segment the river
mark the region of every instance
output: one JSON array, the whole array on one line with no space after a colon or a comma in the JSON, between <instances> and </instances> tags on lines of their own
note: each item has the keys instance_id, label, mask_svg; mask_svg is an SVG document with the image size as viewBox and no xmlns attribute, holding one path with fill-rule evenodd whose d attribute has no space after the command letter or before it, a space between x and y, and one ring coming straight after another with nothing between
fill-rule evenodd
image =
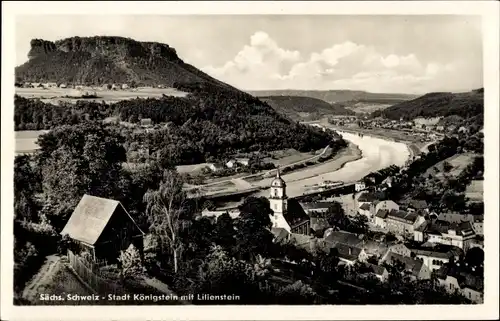
<instances>
[{"instance_id":1,"label":"river","mask_svg":"<svg viewBox=\"0 0 500 321\"><path fill-rule=\"evenodd\" d=\"M297 172L281 175L287 184L287 195L290 197L302 196L309 186L320 183L325 180L348 182L353 182L358 180L370 173L392 165L403 166L410 156L410 152L406 144L373 137L365 135L361 137L356 134L338 131L344 139L349 141L358 146L362 153L362 158L345 164L342 168L332 172L323 173L317 176L304 179L299 178L305 174ZM264 190L258 195L267 196L268 190Z\"/></svg>"}]
</instances>

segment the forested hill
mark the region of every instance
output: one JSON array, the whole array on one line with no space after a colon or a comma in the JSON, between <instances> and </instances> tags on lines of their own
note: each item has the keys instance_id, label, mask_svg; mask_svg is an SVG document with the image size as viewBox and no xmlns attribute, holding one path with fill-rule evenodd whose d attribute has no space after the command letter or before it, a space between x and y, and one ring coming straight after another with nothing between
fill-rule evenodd
<instances>
[{"instance_id":1,"label":"forested hill","mask_svg":"<svg viewBox=\"0 0 500 321\"><path fill-rule=\"evenodd\" d=\"M29 60L21 66L15 67L16 82L51 82L88 85L100 85L114 83L143 86L158 85L172 86L176 82L188 82L207 83L217 86L236 90L228 85L213 78L181 60L174 49L165 44L153 42L141 42L121 37L95 36L97 37L72 37L53 42L35 38L31 42L31 49L28 54Z\"/></svg>"},{"instance_id":2,"label":"forested hill","mask_svg":"<svg viewBox=\"0 0 500 321\"><path fill-rule=\"evenodd\" d=\"M88 120L101 121L108 117L115 116L126 122L137 123L143 118L150 118L157 129L152 131L126 134L126 139L129 143L133 141L147 148L153 154L157 154L158 158L177 165L202 163L206 161L220 159L238 152L268 151L292 148L302 151L318 150L329 144L335 152L346 145L339 135L333 132L324 132L320 129L301 124L281 115L268 105L256 98L240 92L216 91L199 84L177 84L178 88L193 93L185 98L165 96L160 99L142 99L124 100L114 104L101 103L79 100L76 105L58 106L44 103L38 100L15 97L15 124L16 130L52 129L65 124L77 125Z\"/></svg>"},{"instance_id":3,"label":"forested hill","mask_svg":"<svg viewBox=\"0 0 500 321\"><path fill-rule=\"evenodd\" d=\"M401 118L409 120L420 117L428 118L441 116L445 117L455 115L464 118L470 118L482 115L484 114L484 88L473 90L473 91L461 93L454 93L444 92L430 93L415 99L397 104L383 110L374 112L371 116L382 116L391 119L397 120Z\"/></svg>"},{"instance_id":4,"label":"forested hill","mask_svg":"<svg viewBox=\"0 0 500 321\"><path fill-rule=\"evenodd\" d=\"M331 104L319 99L309 97L295 96L266 96L258 98L267 103L272 107L279 112L295 119L312 118L316 118L328 115L354 115L354 112L341 106Z\"/></svg>"}]
</instances>

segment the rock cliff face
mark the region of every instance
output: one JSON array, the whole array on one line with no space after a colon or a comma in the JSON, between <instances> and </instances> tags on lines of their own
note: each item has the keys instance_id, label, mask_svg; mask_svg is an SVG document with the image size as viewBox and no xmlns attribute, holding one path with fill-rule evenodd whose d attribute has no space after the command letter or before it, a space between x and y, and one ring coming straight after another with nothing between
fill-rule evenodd
<instances>
[{"instance_id":1,"label":"rock cliff face","mask_svg":"<svg viewBox=\"0 0 500 321\"><path fill-rule=\"evenodd\" d=\"M175 83L209 83L221 86L230 87L229 86L207 75L194 67L183 62L178 56L175 49L165 44L153 42L140 42L128 38L105 36L98 36L94 37L74 37L60 40L53 42L41 39L32 39L31 44L31 49L28 55L29 59L26 63L16 68L16 81L51 82L63 82L67 83L100 85L108 83L134 83L138 85L162 85L171 86Z\"/></svg>"}]
</instances>

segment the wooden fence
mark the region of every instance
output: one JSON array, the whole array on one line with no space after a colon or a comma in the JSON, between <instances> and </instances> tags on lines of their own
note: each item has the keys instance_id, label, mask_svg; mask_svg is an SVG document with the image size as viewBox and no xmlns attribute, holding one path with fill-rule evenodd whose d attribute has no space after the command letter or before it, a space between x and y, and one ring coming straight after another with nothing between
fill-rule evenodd
<instances>
[{"instance_id":1,"label":"wooden fence","mask_svg":"<svg viewBox=\"0 0 500 321\"><path fill-rule=\"evenodd\" d=\"M96 267L85 262L80 257L76 255L70 250L68 250L68 258L71 266L84 282L92 289L97 293L102 294L116 294L118 295L123 294L123 288L119 282L110 280L101 276Z\"/></svg>"}]
</instances>

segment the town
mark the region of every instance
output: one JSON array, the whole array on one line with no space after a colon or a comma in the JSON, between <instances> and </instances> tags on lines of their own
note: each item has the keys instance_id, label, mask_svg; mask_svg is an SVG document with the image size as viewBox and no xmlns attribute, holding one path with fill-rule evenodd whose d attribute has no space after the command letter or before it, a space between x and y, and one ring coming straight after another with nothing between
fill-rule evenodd
<instances>
[{"instance_id":1,"label":"town","mask_svg":"<svg viewBox=\"0 0 500 321\"><path fill-rule=\"evenodd\" d=\"M243 45L222 65L196 68L194 64L208 64L230 40L217 43L218 52L207 42L202 53L213 56L205 62L189 57L194 41L175 49L166 43L135 40L126 36L74 36L57 40L23 38L28 58L15 68L13 107L15 136L13 229L14 233L14 305L312 305L481 305L490 299L485 294L485 224L490 218L484 203L485 173L484 93L481 74L460 86L445 87L441 79L431 80L433 73L442 72L448 78L453 68L437 67L430 54L390 55L392 44L386 44L386 51L368 50L368 44L339 41L324 45L324 37L311 32L317 46L302 44L301 52L281 48L269 33L257 30L252 34L235 36L234 41ZM415 67L415 75L385 79ZM243 72L242 83L229 78ZM458 40L447 35L440 42Z\"/></svg>"}]
</instances>

